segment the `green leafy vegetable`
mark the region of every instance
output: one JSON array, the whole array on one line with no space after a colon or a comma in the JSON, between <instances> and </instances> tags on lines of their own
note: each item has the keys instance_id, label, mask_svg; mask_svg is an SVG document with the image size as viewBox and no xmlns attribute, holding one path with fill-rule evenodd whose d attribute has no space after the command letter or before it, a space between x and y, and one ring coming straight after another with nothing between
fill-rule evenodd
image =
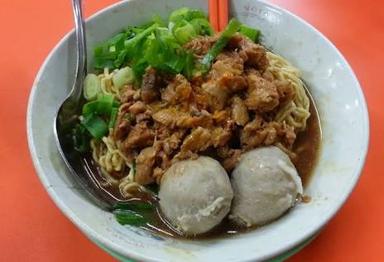
<instances>
[{"instance_id":1,"label":"green leafy vegetable","mask_svg":"<svg viewBox=\"0 0 384 262\"><path fill-rule=\"evenodd\" d=\"M83 106L82 113L84 117L88 116L92 114L96 115L109 117L111 114L112 108L113 108L115 104L114 103L115 101L113 96L111 95L101 95L96 101L92 101L87 103Z\"/></svg>"},{"instance_id":2,"label":"green leafy vegetable","mask_svg":"<svg viewBox=\"0 0 384 262\"><path fill-rule=\"evenodd\" d=\"M194 74L194 70L195 64L194 57L192 53L188 52L186 55L185 60L185 65L183 73L187 78L192 78L193 74Z\"/></svg>"},{"instance_id":3,"label":"green leafy vegetable","mask_svg":"<svg viewBox=\"0 0 384 262\"><path fill-rule=\"evenodd\" d=\"M106 41L95 48L94 53L94 65L95 69L102 69L106 68L113 69L120 68L128 65L132 70L134 76L134 80L139 82L147 67L151 66L161 71L175 74L184 72L187 76L192 77L192 72L195 64L194 57L181 46L198 35L213 35L213 30L204 12L198 10L186 8L182 8L174 11L170 16L168 25L165 24L161 17L156 16L148 23L140 26L128 27L121 33ZM120 87L124 81L119 81L120 79L115 79ZM116 78L120 76L117 74Z\"/></svg>"},{"instance_id":4,"label":"green leafy vegetable","mask_svg":"<svg viewBox=\"0 0 384 262\"><path fill-rule=\"evenodd\" d=\"M192 9L185 7L176 10L172 12L169 18L169 21L175 23L176 23L182 20L190 21L197 18L203 18L207 19L206 15L200 10L196 9Z\"/></svg>"},{"instance_id":5,"label":"green leafy vegetable","mask_svg":"<svg viewBox=\"0 0 384 262\"><path fill-rule=\"evenodd\" d=\"M207 72L210 68L213 61L217 56L223 49L227 44L230 39L239 29L241 25L239 21L235 19L231 19L231 20L227 26L224 30L219 38L216 42L208 52L203 58L201 62L203 72Z\"/></svg>"},{"instance_id":6,"label":"green leafy vegetable","mask_svg":"<svg viewBox=\"0 0 384 262\"><path fill-rule=\"evenodd\" d=\"M137 201L133 202L133 201L131 202L117 203L114 207L114 209L121 209L134 211L138 212L148 210L154 210L154 206L150 203L146 202L139 202Z\"/></svg>"},{"instance_id":7,"label":"green leafy vegetable","mask_svg":"<svg viewBox=\"0 0 384 262\"><path fill-rule=\"evenodd\" d=\"M115 68L115 63L121 66L123 60L120 53L124 51L124 43L128 37L128 33L121 33L117 35L98 46L94 50L94 68L99 69L109 68L110 69Z\"/></svg>"},{"instance_id":8,"label":"green leafy vegetable","mask_svg":"<svg viewBox=\"0 0 384 262\"><path fill-rule=\"evenodd\" d=\"M119 223L123 225L129 225L138 226L145 225L147 222L147 220L141 215L137 213L130 210L117 209L113 211L113 213L115 217L118 222Z\"/></svg>"},{"instance_id":9,"label":"green leafy vegetable","mask_svg":"<svg viewBox=\"0 0 384 262\"><path fill-rule=\"evenodd\" d=\"M117 107L113 107L111 111L111 114L108 126L109 128L113 128L115 126L116 120L118 113L119 109Z\"/></svg>"},{"instance_id":10,"label":"green leafy vegetable","mask_svg":"<svg viewBox=\"0 0 384 262\"><path fill-rule=\"evenodd\" d=\"M186 65L187 54L182 48L172 33L170 33L167 29L163 28L159 28L155 30L153 37L148 39L145 48L144 59L146 60L147 64L155 68L168 72L174 73L178 73L182 72Z\"/></svg>"},{"instance_id":11,"label":"green leafy vegetable","mask_svg":"<svg viewBox=\"0 0 384 262\"><path fill-rule=\"evenodd\" d=\"M133 70L129 67L125 67L119 70L115 73L114 74L112 78L112 83L113 81L114 86L120 89L122 87L126 84L130 84L133 83L134 79L134 74Z\"/></svg>"},{"instance_id":12,"label":"green leafy vegetable","mask_svg":"<svg viewBox=\"0 0 384 262\"><path fill-rule=\"evenodd\" d=\"M174 30L174 33L173 33L177 41L182 44L186 43L195 37L196 37L197 33L194 26L190 23L183 20Z\"/></svg>"},{"instance_id":13,"label":"green leafy vegetable","mask_svg":"<svg viewBox=\"0 0 384 262\"><path fill-rule=\"evenodd\" d=\"M196 18L190 21L190 23L194 28L198 35L205 35L212 36L214 33L213 29L209 21L205 18Z\"/></svg>"},{"instance_id":14,"label":"green leafy vegetable","mask_svg":"<svg viewBox=\"0 0 384 262\"><path fill-rule=\"evenodd\" d=\"M94 138L99 139L100 139L108 133L108 126L105 121L101 118L93 114L89 114L91 115L86 116L81 123Z\"/></svg>"},{"instance_id":15,"label":"green leafy vegetable","mask_svg":"<svg viewBox=\"0 0 384 262\"><path fill-rule=\"evenodd\" d=\"M249 27L243 24L240 26L239 33L240 33L246 36L252 40L252 41L257 42L260 35L260 31L256 29Z\"/></svg>"},{"instance_id":16,"label":"green leafy vegetable","mask_svg":"<svg viewBox=\"0 0 384 262\"><path fill-rule=\"evenodd\" d=\"M154 206L150 203L144 202L140 202L134 201L136 202L117 203L114 207L113 214L114 212L115 217L120 224L125 225L130 225L139 226L148 223L150 219L150 214L154 211Z\"/></svg>"},{"instance_id":17,"label":"green leafy vegetable","mask_svg":"<svg viewBox=\"0 0 384 262\"><path fill-rule=\"evenodd\" d=\"M81 152L83 151L82 141L84 140L85 129L93 138L99 139L108 134L109 128L114 127L118 112L119 103L116 101L112 95L100 95L96 100L89 102L85 104L82 109L82 119L80 127L75 128L73 137L75 148L79 148L77 150Z\"/></svg>"},{"instance_id":18,"label":"green leafy vegetable","mask_svg":"<svg viewBox=\"0 0 384 262\"><path fill-rule=\"evenodd\" d=\"M101 83L99 78L94 74L89 74L85 77L84 82L84 86L83 90L85 99L89 101L94 100L96 99L98 94L101 90Z\"/></svg>"}]
</instances>

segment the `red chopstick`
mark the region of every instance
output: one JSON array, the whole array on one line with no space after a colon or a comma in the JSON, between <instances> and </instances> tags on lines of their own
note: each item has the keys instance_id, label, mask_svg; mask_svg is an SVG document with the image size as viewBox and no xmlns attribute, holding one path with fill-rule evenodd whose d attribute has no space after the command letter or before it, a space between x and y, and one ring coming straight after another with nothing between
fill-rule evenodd
<instances>
[{"instance_id":1,"label":"red chopstick","mask_svg":"<svg viewBox=\"0 0 384 262\"><path fill-rule=\"evenodd\" d=\"M218 15L219 31L222 31L227 26L229 17L229 5L228 0L218 0Z\"/></svg>"},{"instance_id":2,"label":"red chopstick","mask_svg":"<svg viewBox=\"0 0 384 262\"><path fill-rule=\"evenodd\" d=\"M209 19L212 26L215 31L218 32L220 28L219 27L219 6L219 0L209 0Z\"/></svg>"}]
</instances>

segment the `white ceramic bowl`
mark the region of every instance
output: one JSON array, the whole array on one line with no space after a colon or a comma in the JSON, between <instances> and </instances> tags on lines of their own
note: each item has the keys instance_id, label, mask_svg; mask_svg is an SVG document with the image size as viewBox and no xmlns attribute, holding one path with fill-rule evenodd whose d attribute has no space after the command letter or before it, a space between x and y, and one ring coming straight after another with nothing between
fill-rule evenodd
<instances>
[{"instance_id":1,"label":"white ceramic bowl","mask_svg":"<svg viewBox=\"0 0 384 262\"><path fill-rule=\"evenodd\" d=\"M37 172L48 193L67 217L89 237L110 251L123 257L151 261L249 261L270 259L298 245L318 232L336 213L352 191L359 177L367 151L369 132L368 114L364 97L353 71L338 50L319 32L307 23L289 12L270 4L254 0L232 0L231 14L243 22L261 29L265 45L285 57L302 70L303 77L308 84L319 109L323 134L322 148L319 161L312 178L304 192L312 197L311 203L300 205L276 222L249 233L237 235L235 237L206 241L185 241L155 237L137 229L120 226L110 213L104 212L85 199L82 192L67 177L67 171L56 149L52 131L54 116L58 107L68 92L73 80L75 55L74 34L70 33L63 38L50 54L42 66L34 83L29 102L27 122L29 146ZM132 0L118 3L98 13L87 21L87 37L90 50L97 43L111 36L128 25L136 25L149 20L155 13L165 17L174 9L185 6L207 10L207 0Z\"/></svg>"}]
</instances>

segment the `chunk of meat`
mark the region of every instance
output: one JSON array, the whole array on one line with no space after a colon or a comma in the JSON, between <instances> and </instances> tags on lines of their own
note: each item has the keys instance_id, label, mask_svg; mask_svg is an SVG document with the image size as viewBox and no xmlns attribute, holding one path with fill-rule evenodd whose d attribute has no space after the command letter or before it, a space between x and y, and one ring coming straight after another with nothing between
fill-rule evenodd
<instances>
[{"instance_id":1,"label":"chunk of meat","mask_svg":"<svg viewBox=\"0 0 384 262\"><path fill-rule=\"evenodd\" d=\"M224 88L230 92L238 92L243 90L246 89L247 85L247 83L246 79L242 76L238 76L227 73L225 74L223 74L218 81L218 85Z\"/></svg>"},{"instance_id":2,"label":"chunk of meat","mask_svg":"<svg viewBox=\"0 0 384 262\"><path fill-rule=\"evenodd\" d=\"M249 120L249 116L247 108L243 101L240 97L236 96L232 99L232 105L231 116L237 125L244 126Z\"/></svg>"},{"instance_id":3,"label":"chunk of meat","mask_svg":"<svg viewBox=\"0 0 384 262\"><path fill-rule=\"evenodd\" d=\"M156 87L156 71L153 67L148 67L146 70L145 74L143 76L141 87L141 91L140 96L141 94L141 99L146 103L150 103L158 99L160 94L159 93L158 89Z\"/></svg>"},{"instance_id":4,"label":"chunk of meat","mask_svg":"<svg viewBox=\"0 0 384 262\"><path fill-rule=\"evenodd\" d=\"M192 88L190 83L189 82L183 75L179 74L178 74L171 83L169 83L167 87L161 92L161 98L171 104L175 104L178 102L183 102L187 101L190 97L192 92Z\"/></svg>"},{"instance_id":5,"label":"chunk of meat","mask_svg":"<svg viewBox=\"0 0 384 262\"><path fill-rule=\"evenodd\" d=\"M189 82L183 75L179 74L178 75L177 74L173 83L175 85L175 89L177 97L177 100L181 102L186 101L188 101L190 97L192 92L192 88L190 83Z\"/></svg>"},{"instance_id":6,"label":"chunk of meat","mask_svg":"<svg viewBox=\"0 0 384 262\"><path fill-rule=\"evenodd\" d=\"M268 70L267 70L263 72L262 75L263 78L271 82L273 82L275 79L274 75Z\"/></svg>"},{"instance_id":7,"label":"chunk of meat","mask_svg":"<svg viewBox=\"0 0 384 262\"><path fill-rule=\"evenodd\" d=\"M267 112L271 111L276 108L279 104L279 95L276 87L273 83L266 80L265 79L254 74L247 75L248 85L248 92L247 96L245 100L245 104L249 110L255 110L261 112Z\"/></svg>"},{"instance_id":8,"label":"chunk of meat","mask_svg":"<svg viewBox=\"0 0 384 262\"><path fill-rule=\"evenodd\" d=\"M142 101L138 101L136 102L128 108L128 111L134 114L137 114L142 113L146 111L146 107L144 103Z\"/></svg>"},{"instance_id":9,"label":"chunk of meat","mask_svg":"<svg viewBox=\"0 0 384 262\"><path fill-rule=\"evenodd\" d=\"M248 149L256 147L262 145L266 139L268 135L269 130L265 130L264 126L264 122L262 118L260 116L256 116L255 119L247 124L240 133L240 139L242 146ZM277 131L273 130L271 135L275 135Z\"/></svg>"},{"instance_id":10,"label":"chunk of meat","mask_svg":"<svg viewBox=\"0 0 384 262\"><path fill-rule=\"evenodd\" d=\"M231 131L227 128L217 127L210 131L211 135L210 143L215 147L222 146L226 145L230 139L232 135Z\"/></svg>"},{"instance_id":11,"label":"chunk of meat","mask_svg":"<svg viewBox=\"0 0 384 262\"><path fill-rule=\"evenodd\" d=\"M216 81L217 85L228 92L237 92L246 89L247 85L247 81L242 75L244 69L243 62L238 53L234 52L224 52L217 57L216 62L212 66L212 70L210 71L209 78L212 80Z\"/></svg>"},{"instance_id":12,"label":"chunk of meat","mask_svg":"<svg viewBox=\"0 0 384 262\"><path fill-rule=\"evenodd\" d=\"M222 110L220 111L215 111L212 117L215 123L220 124L220 125L225 124L228 119L230 114L229 113L227 110Z\"/></svg>"},{"instance_id":13,"label":"chunk of meat","mask_svg":"<svg viewBox=\"0 0 384 262\"><path fill-rule=\"evenodd\" d=\"M292 148L293 145L297 137L293 126L291 126L287 125L284 121L284 123L277 123L274 125L278 124L276 127L278 136L281 138L282 139L280 139L283 145L289 149Z\"/></svg>"},{"instance_id":14,"label":"chunk of meat","mask_svg":"<svg viewBox=\"0 0 384 262\"><path fill-rule=\"evenodd\" d=\"M140 148L141 148L152 145L153 143L154 135L154 131L147 126L146 122L140 122L135 125L131 130L128 135L128 137L124 140L123 145L124 149L127 151L131 149Z\"/></svg>"},{"instance_id":15,"label":"chunk of meat","mask_svg":"<svg viewBox=\"0 0 384 262\"><path fill-rule=\"evenodd\" d=\"M166 126L173 128L177 127L182 128L191 128L199 126L209 126L212 122L212 117L207 111L203 111L199 112L192 117L189 113L180 111L175 108L167 108L159 111L152 115L152 118L156 121Z\"/></svg>"},{"instance_id":16,"label":"chunk of meat","mask_svg":"<svg viewBox=\"0 0 384 262\"><path fill-rule=\"evenodd\" d=\"M212 66L212 68L209 74L214 79L216 79L220 77L225 74L229 74L236 75L238 76L242 74L244 69L244 63L242 59L238 53L236 52L223 52L217 56L216 61Z\"/></svg>"},{"instance_id":17,"label":"chunk of meat","mask_svg":"<svg viewBox=\"0 0 384 262\"><path fill-rule=\"evenodd\" d=\"M217 39L216 37L208 36L199 36L195 38L194 38L190 41L184 45L184 48L192 51L196 56L201 57L205 55L209 50Z\"/></svg>"},{"instance_id":18,"label":"chunk of meat","mask_svg":"<svg viewBox=\"0 0 384 262\"><path fill-rule=\"evenodd\" d=\"M121 140L127 136L129 132L131 127L131 123L130 121L126 119L122 119L114 129L113 134L114 138L117 140Z\"/></svg>"},{"instance_id":19,"label":"chunk of meat","mask_svg":"<svg viewBox=\"0 0 384 262\"><path fill-rule=\"evenodd\" d=\"M277 88L277 90L279 94L280 100L280 104L285 104L290 101L291 101L295 98L296 92L293 86L286 80L275 80L274 82Z\"/></svg>"},{"instance_id":20,"label":"chunk of meat","mask_svg":"<svg viewBox=\"0 0 384 262\"><path fill-rule=\"evenodd\" d=\"M136 170L135 181L140 184L142 185L146 185L151 183L154 181L154 177L152 175L154 162L155 164L156 150L152 147L149 147L142 149L136 159Z\"/></svg>"},{"instance_id":21,"label":"chunk of meat","mask_svg":"<svg viewBox=\"0 0 384 262\"><path fill-rule=\"evenodd\" d=\"M161 180L163 176L163 175L165 172L165 170L164 170L159 167L155 167L153 171L153 176L157 184L161 184Z\"/></svg>"},{"instance_id":22,"label":"chunk of meat","mask_svg":"<svg viewBox=\"0 0 384 262\"><path fill-rule=\"evenodd\" d=\"M269 62L266 55L266 51L264 47L260 45L255 43L251 40L237 33L231 39L228 45L228 48L239 49L239 54L247 65L256 67L259 71L264 71L268 68Z\"/></svg>"},{"instance_id":23,"label":"chunk of meat","mask_svg":"<svg viewBox=\"0 0 384 262\"><path fill-rule=\"evenodd\" d=\"M164 170L168 169L171 165L172 164L171 159L171 157L164 151L159 151L156 157L158 161L159 159L160 161L160 165L159 167Z\"/></svg>"},{"instance_id":24,"label":"chunk of meat","mask_svg":"<svg viewBox=\"0 0 384 262\"><path fill-rule=\"evenodd\" d=\"M121 93L121 102L124 103L132 101L136 90L134 90L133 85L129 84L129 85L124 86Z\"/></svg>"},{"instance_id":25,"label":"chunk of meat","mask_svg":"<svg viewBox=\"0 0 384 262\"><path fill-rule=\"evenodd\" d=\"M293 127L289 126L284 123L280 123L272 121L270 122L265 122L260 116L256 116L254 120L248 123L241 132L240 137L241 144L247 149L254 148L261 145L270 145L280 143L289 149L291 148L296 138L296 135Z\"/></svg>"},{"instance_id":26,"label":"chunk of meat","mask_svg":"<svg viewBox=\"0 0 384 262\"><path fill-rule=\"evenodd\" d=\"M120 106L119 111L118 117L122 117L127 113L129 112L129 107L135 102L132 101L124 103Z\"/></svg>"},{"instance_id":27,"label":"chunk of meat","mask_svg":"<svg viewBox=\"0 0 384 262\"><path fill-rule=\"evenodd\" d=\"M187 112L183 112L178 110L175 108L165 108L167 109L162 109L152 115L152 117L155 121L160 123L165 126L174 128L176 125L177 121L181 121L179 120L185 121L185 119L189 119L191 117Z\"/></svg>"},{"instance_id":28,"label":"chunk of meat","mask_svg":"<svg viewBox=\"0 0 384 262\"><path fill-rule=\"evenodd\" d=\"M192 131L190 135L187 136L184 140L182 145L181 146L181 153L190 151L191 152L198 152L203 151L208 148L211 144L211 134L209 130L201 127L198 127Z\"/></svg>"},{"instance_id":29,"label":"chunk of meat","mask_svg":"<svg viewBox=\"0 0 384 262\"><path fill-rule=\"evenodd\" d=\"M226 106L229 94L228 94L227 90L220 88L216 81L210 80L212 81L207 82L202 85L203 90L205 91L208 97L209 101L209 106L211 107L212 111L218 110L222 110Z\"/></svg>"},{"instance_id":30,"label":"chunk of meat","mask_svg":"<svg viewBox=\"0 0 384 262\"><path fill-rule=\"evenodd\" d=\"M236 166L240 159L242 152L242 150L238 149L234 149L227 147L229 146L223 146L225 147L221 147L218 149L218 153L219 157L223 159L221 162L223 166L227 171L228 172L232 171Z\"/></svg>"},{"instance_id":31,"label":"chunk of meat","mask_svg":"<svg viewBox=\"0 0 384 262\"><path fill-rule=\"evenodd\" d=\"M147 110L144 112L140 113L135 116L137 124L138 123L143 121L147 121L151 119L152 112L151 110Z\"/></svg>"},{"instance_id":32,"label":"chunk of meat","mask_svg":"<svg viewBox=\"0 0 384 262\"><path fill-rule=\"evenodd\" d=\"M165 153L169 155L173 153L172 152L179 148L185 133L185 130L181 130L173 133L172 134L170 137L165 138L162 142L162 147Z\"/></svg>"}]
</instances>

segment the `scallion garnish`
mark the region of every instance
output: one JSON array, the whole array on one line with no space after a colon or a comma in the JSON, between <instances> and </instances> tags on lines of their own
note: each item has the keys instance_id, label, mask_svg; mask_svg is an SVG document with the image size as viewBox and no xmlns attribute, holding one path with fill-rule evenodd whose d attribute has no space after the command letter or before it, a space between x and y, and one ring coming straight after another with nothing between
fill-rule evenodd
<instances>
[{"instance_id":1,"label":"scallion garnish","mask_svg":"<svg viewBox=\"0 0 384 262\"><path fill-rule=\"evenodd\" d=\"M232 36L238 31L241 25L239 21L235 19L231 19L231 20L227 26L224 30L219 38L216 42L208 52L203 58L201 62L203 72L207 72L211 67L212 64L214 60L227 44Z\"/></svg>"},{"instance_id":2,"label":"scallion garnish","mask_svg":"<svg viewBox=\"0 0 384 262\"><path fill-rule=\"evenodd\" d=\"M91 114L87 116L86 116L81 123L94 138L99 139L100 139L108 133L108 126L104 120L98 116L94 115L95 114Z\"/></svg>"}]
</instances>

